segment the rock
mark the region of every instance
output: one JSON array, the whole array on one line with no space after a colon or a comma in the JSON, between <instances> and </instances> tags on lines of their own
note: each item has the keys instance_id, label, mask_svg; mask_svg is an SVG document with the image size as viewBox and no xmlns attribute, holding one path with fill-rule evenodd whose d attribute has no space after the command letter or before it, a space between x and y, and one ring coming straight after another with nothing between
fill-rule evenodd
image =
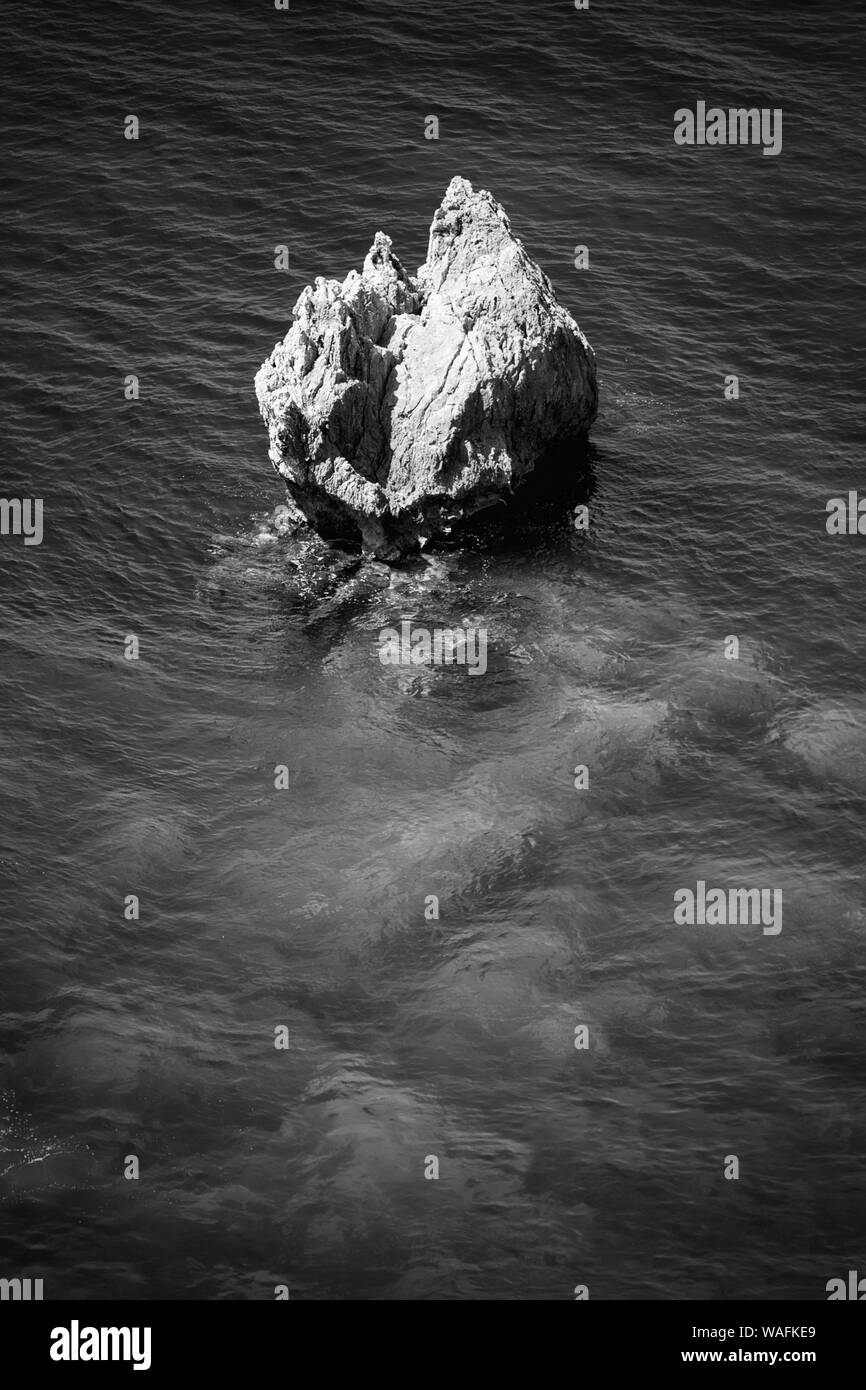
<instances>
[{"instance_id":1,"label":"rock","mask_svg":"<svg viewBox=\"0 0 866 1390\"><path fill-rule=\"evenodd\" d=\"M291 328L256 375L256 394L269 431L271 461L286 483L290 505L324 537L357 540L382 559L392 560L442 536L471 513L509 498L553 446L586 437L597 409L595 355L571 315L557 304L551 283L512 234L504 211L489 193L455 177L432 221L427 259L413 280L392 251L390 238L378 232L360 274L353 269L342 283L319 277L299 295Z\"/></svg>"}]
</instances>

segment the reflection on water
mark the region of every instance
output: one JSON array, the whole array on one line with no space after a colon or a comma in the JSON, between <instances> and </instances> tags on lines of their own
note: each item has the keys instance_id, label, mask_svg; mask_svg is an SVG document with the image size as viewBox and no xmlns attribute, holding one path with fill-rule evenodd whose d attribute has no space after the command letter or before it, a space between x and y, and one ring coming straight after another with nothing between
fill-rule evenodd
<instances>
[{"instance_id":1,"label":"reflection on water","mask_svg":"<svg viewBox=\"0 0 866 1390\"><path fill-rule=\"evenodd\" d=\"M560 1296L576 1264L603 1289L615 1250L619 1296L709 1296L713 1284L687 1274L684 1250L734 1250L758 1198L748 1193L721 1218L711 1196L722 1154L744 1149L754 1164L786 1143L789 1181L807 1183L832 1230L837 1200L791 1152L790 1118L832 1138L842 1119L821 1088L822 1069L859 1064L855 1007L810 1003L814 980L832 971L839 991L862 941L863 909L844 873L823 896L803 802L837 781L856 788L864 726L847 705L804 699L765 646L725 659L724 638L683 595L666 606L582 562L587 540L562 520L539 530L539 562L508 542L435 554L394 572L287 533L279 510L240 535L218 537L196 592L210 642L234 623L246 648L265 644L253 686L247 651L225 657L223 689L184 703L183 759L157 789L93 786L69 854L87 876L46 929L53 946L44 971L45 1022L15 1054L8 1079L44 1125L76 1113L79 1128L63 1150L50 1150L32 1120L29 1161L10 1142L0 1201L53 1201L71 1189L94 1221L127 1222L133 1201L146 1203L148 1233L179 1229L169 1273L157 1274L145 1244L133 1252L126 1292L172 1286L258 1297L283 1278L306 1296L442 1297L518 1294L531 1267L536 1296ZM673 927L672 891L686 882L763 883L768 853L756 853L757 835L776 846L774 870L785 896L785 954L745 927L714 933ZM481 679L456 666L388 667L378 660L379 631L406 618L430 628L475 624L487 631L488 669ZM182 686L196 683L197 643L167 659L155 688L165 722ZM777 1196L779 1236L769 1227L764 1250L812 1219ZM134 1198L117 1171L132 1152L148 1173ZM652 1212L665 1222L666 1269L649 1259L659 1240ZM827 903L833 903L833 951L820 928ZM788 797L797 765L806 779L795 809ZM127 893L139 898L140 918L123 918ZM273 1046L280 1025L290 1029L287 1050ZM275 789L277 767L288 768L288 789ZM242 1252L254 1240L259 1274Z\"/></svg>"}]
</instances>

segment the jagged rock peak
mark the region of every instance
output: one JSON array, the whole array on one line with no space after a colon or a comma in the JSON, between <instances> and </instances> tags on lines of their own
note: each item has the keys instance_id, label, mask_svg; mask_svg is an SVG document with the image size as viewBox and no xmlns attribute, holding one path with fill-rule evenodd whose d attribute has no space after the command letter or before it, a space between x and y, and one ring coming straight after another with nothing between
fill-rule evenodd
<instances>
[{"instance_id":1,"label":"jagged rock peak","mask_svg":"<svg viewBox=\"0 0 866 1390\"><path fill-rule=\"evenodd\" d=\"M455 176L432 220L426 261L413 279L393 252L391 238L377 231L360 273L352 269L342 283L319 277L298 296L291 328L256 375L256 393L269 432L271 462L285 480L290 505L323 535L358 540L381 558L394 559L446 533L466 517L497 501L509 501L553 444L587 435L598 404L594 353L571 315L557 303L552 284L512 233L509 218L492 195Z\"/></svg>"}]
</instances>

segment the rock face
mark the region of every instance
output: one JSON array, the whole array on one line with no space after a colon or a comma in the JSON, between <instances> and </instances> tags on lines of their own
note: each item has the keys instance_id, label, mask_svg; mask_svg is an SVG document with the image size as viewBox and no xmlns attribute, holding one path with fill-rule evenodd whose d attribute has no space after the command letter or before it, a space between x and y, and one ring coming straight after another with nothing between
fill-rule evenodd
<instances>
[{"instance_id":1,"label":"rock face","mask_svg":"<svg viewBox=\"0 0 866 1390\"><path fill-rule=\"evenodd\" d=\"M597 409L595 355L571 315L557 304L551 283L512 234L507 216L492 196L455 177L432 221L426 262L413 280L393 253L390 238L378 232L360 274L353 269L342 283L320 277L298 297L291 328L256 375L256 394L270 437L270 456L297 511L324 536L359 541L380 558L392 560L446 533L469 514L512 496L552 444L586 436Z\"/></svg>"}]
</instances>

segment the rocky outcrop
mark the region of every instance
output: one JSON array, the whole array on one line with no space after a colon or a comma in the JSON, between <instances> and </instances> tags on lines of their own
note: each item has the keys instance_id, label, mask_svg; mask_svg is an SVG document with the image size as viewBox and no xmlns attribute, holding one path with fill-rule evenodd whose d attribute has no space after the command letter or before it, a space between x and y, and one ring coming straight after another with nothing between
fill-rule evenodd
<instances>
[{"instance_id":1,"label":"rocky outcrop","mask_svg":"<svg viewBox=\"0 0 866 1390\"><path fill-rule=\"evenodd\" d=\"M597 408L595 355L571 315L557 303L551 283L512 234L507 216L492 196L455 177L432 221L426 262L412 279L393 252L390 238L378 232L360 274L353 269L342 283L320 277L298 297L292 327L256 375L257 398L270 435L270 456L297 511L324 536L362 541L365 548L390 561L448 532L465 517L514 494L553 444L587 435Z\"/></svg>"}]
</instances>

